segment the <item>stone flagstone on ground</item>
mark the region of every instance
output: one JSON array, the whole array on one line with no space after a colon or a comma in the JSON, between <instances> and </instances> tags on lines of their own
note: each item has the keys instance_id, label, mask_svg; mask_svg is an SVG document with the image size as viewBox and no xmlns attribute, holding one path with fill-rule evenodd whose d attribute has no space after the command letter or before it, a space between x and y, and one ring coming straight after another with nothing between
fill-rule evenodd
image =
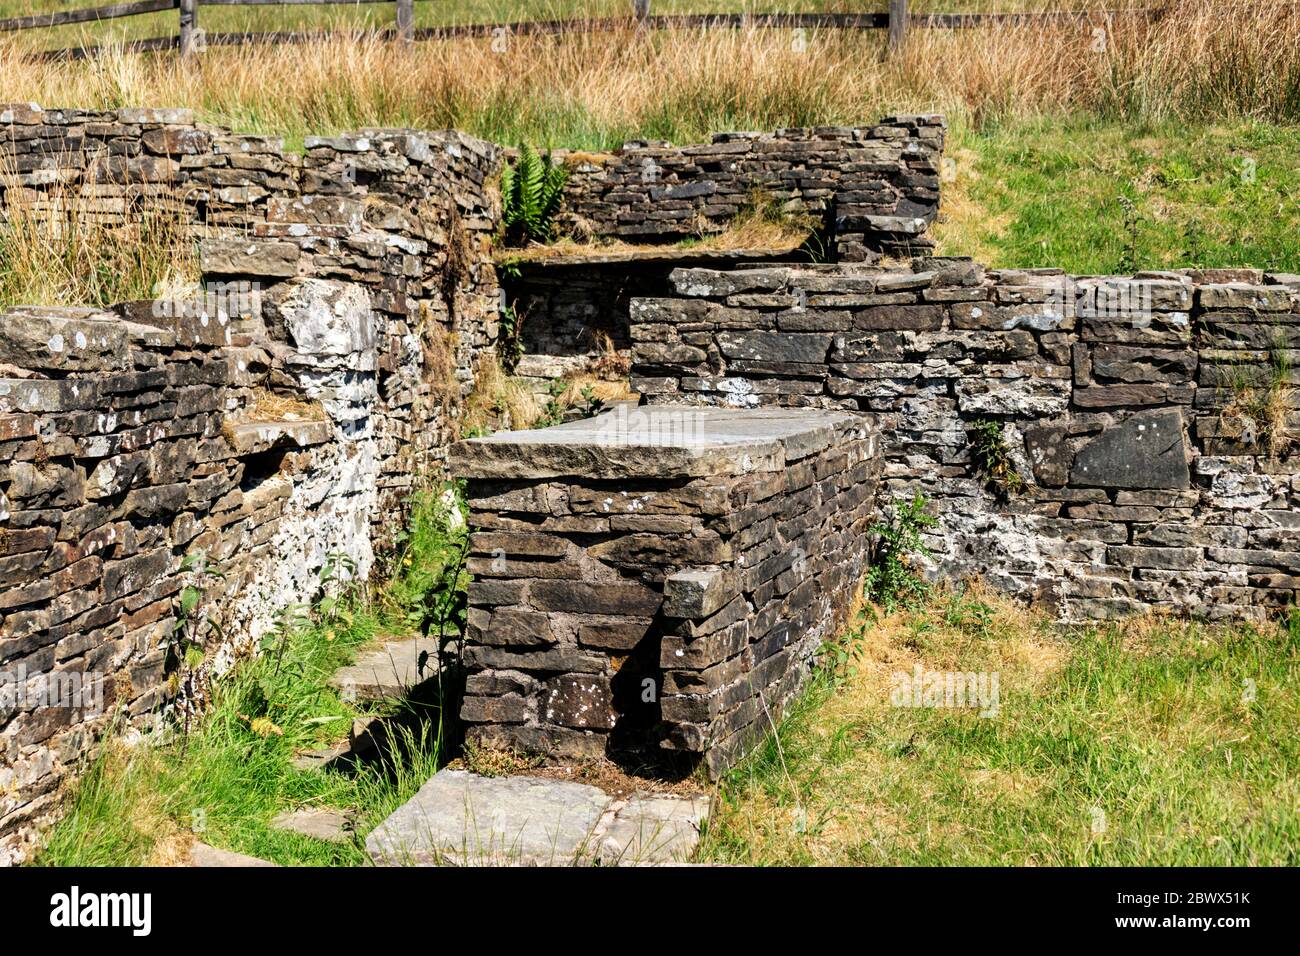
<instances>
[{"instance_id":1,"label":"stone flagstone on ground","mask_svg":"<svg viewBox=\"0 0 1300 956\"><path fill-rule=\"evenodd\" d=\"M328 682L346 699L358 702L393 700L402 698L412 688L436 677L439 664L438 643L436 639L409 638L387 642L377 648L361 653L353 664L343 667Z\"/></svg>"},{"instance_id":2,"label":"stone flagstone on ground","mask_svg":"<svg viewBox=\"0 0 1300 956\"><path fill-rule=\"evenodd\" d=\"M649 863L686 863L698 843L702 825L708 816L709 798L703 795L689 796L638 793L622 804L599 838L598 859L602 865L637 865Z\"/></svg>"},{"instance_id":3,"label":"stone flagstone on ground","mask_svg":"<svg viewBox=\"0 0 1300 956\"><path fill-rule=\"evenodd\" d=\"M197 841L191 848L191 866L205 868L254 867L277 867L275 863L232 851L216 848Z\"/></svg>"},{"instance_id":4,"label":"stone flagstone on ground","mask_svg":"<svg viewBox=\"0 0 1300 956\"><path fill-rule=\"evenodd\" d=\"M352 819L346 812L327 808L304 808L299 810L286 812L277 815L270 823L271 829L291 832L334 843L346 843L350 841L352 832Z\"/></svg>"},{"instance_id":5,"label":"stone flagstone on ground","mask_svg":"<svg viewBox=\"0 0 1300 956\"><path fill-rule=\"evenodd\" d=\"M387 865L560 865L601 863L606 865L685 862L698 840L699 827L707 814L708 798L665 795L637 795L626 801L617 801L595 786L537 777L486 778L466 771L444 769L428 781L417 794L370 833L365 845L375 862Z\"/></svg>"}]
</instances>

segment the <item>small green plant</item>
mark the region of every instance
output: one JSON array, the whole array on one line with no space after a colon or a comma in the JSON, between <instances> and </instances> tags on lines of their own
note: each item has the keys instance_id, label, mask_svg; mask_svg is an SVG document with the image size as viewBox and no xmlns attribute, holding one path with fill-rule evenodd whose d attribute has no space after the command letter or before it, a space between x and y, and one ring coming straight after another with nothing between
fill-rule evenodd
<instances>
[{"instance_id":1,"label":"small green plant","mask_svg":"<svg viewBox=\"0 0 1300 956\"><path fill-rule=\"evenodd\" d=\"M188 660L195 649L199 650L199 660L208 633L220 634L219 625L210 617L204 604L208 591L212 585L226 576L219 566L208 561L204 552L199 551L187 555L181 562L180 571L193 573L191 581L182 588L173 606L175 620L169 642L169 651L182 660Z\"/></svg>"},{"instance_id":2,"label":"small green plant","mask_svg":"<svg viewBox=\"0 0 1300 956\"><path fill-rule=\"evenodd\" d=\"M443 638L463 631L466 612L466 591L469 579L465 566L468 547L467 507L462 482L449 482L415 494L412 500L410 524L396 539L398 554L394 574L382 597L390 618L403 621L409 630Z\"/></svg>"},{"instance_id":3,"label":"small green plant","mask_svg":"<svg viewBox=\"0 0 1300 956\"><path fill-rule=\"evenodd\" d=\"M522 317L516 311L513 305L507 305L500 311L497 351L500 357L502 367L507 374L513 374L523 356L524 351L521 333L522 329Z\"/></svg>"},{"instance_id":4,"label":"small green plant","mask_svg":"<svg viewBox=\"0 0 1300 956\"><path fill-rule=\"evenodd\" d=\"M323 623L334 623L344 611L346 600L356 588L356 562L350 555L340 551L333 551L328 555L319 573L322 596L316 604L315 611Z\"/></svg>"},{"instance_id":5,"label":"small green plant","mask_svg":"<svg viewBox=\"0 0 1300 956\"><path fill-rule=\"evenodd\" d=\"M972 594L966 584L959 584L937 604L944 626L985 638L990 636L995 617L995 610L991 605Z\"/></svg>"},{"instance_id":6,"label":"small green plant","mask_svg":"<svg viewBox=\"0 0 1300 956\"><path fill-rule=\"evenodd\" d=\"M207 641L210 634L220 640L222 636L220 625L209 612L206 603L209 589L226 576L219 566L208 561L204 551L187 554L181 563L180 570L191 574L191 580L182 589L173 603L174 623L164 651L164 666L171 670L168 682L169 695L175 704L174 715L180 719L185 747L193 724L200 715L210 692L210 675L204 666Z\"/></svg>"},{"instance_id":7,"label":"small green plant","mask_svg":"<svg viewBox=\"0 0 1300 956\"><path fill-rule=\"evenodd\" d=\"M938 520L925 511L926 499L918 490L911 499L895 499L892 505L892 518L873 524L870 530L876 541L864 587L867 599L881 606L888 614L901 607L915 607L928 593L928 585L910 562L914 556L928 556L930 552L923 542L923 530L938 525Z\"/></svg>"},{"instance_id":8,"label":"small green plant","mask_svg":"<svg viewBox=\"0 0 1300 956\"><path fill-rule=\"evenodd\" d=\"M826 674L832 683L839 683L851 674L852 665L861 660L865 652L866 637L875 615L874 609L863 605L855 611L848 623L835 639L826 642L822 651ZM864 591L867 586L864 582Z\"/></svg>"},{"instance_id":9,"label":"small green plant","mask_svg":"<svg viewBox=\"0 0 1300 956\"><path fill-rule=\"evenodd\" d=\"M549 152L540 155L529 143L520 144L518 159L513 166L507 164L502 172L501 185L503 204L502 218L505 244L509 246L522 246L532 242L544 243L551 239L554 231L554 218L559 209L567 172L563 165L553 161Z\"/></svg>"},{"instance_id":10,"label":"small green plant","mask_svg":"<svg viewBox=\"0 0 1300 956\"><path fill-rule=\"evenodd\" d=\"M545 428L563 423L567 407L562 398L568 384L562 379L555 379L548 388L549 398L538 417L532 424L532 428L537 429Z\"/></svg>"},{"instance_id":11,"label":"small green plant","mask_svg":"<svg viewBox=\"0 0 1300 956\"><path fill-rule=\"evenodd\" d=\"M1004 498L1022 489L1024 482L1012 459L1005 435L1005 427L1002 422L990 419L978 419L971 425L970 446L973 464L977 470L987 478L991 486Z\"/></svg>"},{"instance_id":12,"label":"small green plant","mask_svg":"<svg viewBox=\"0 0 1300 956\"><path fill-rule=\"evenodd\" d=\"M1139 228L1141 221L1141 216L1135 202L1124 195L1119 195L1117 201L1124 213L1124 243L1119 266L1119 272L1132 273L1139 269L1138 258Z\"/></svg>"},{"instance_id":13,"label":"small green plant","mask_svg":"<svg viewBox=\"0 0 1300 956\"><path fill-rule=\"evenodd\" d=\"M605 409L605 401L594 394L594 386L586 385L581 389L582 404L579 408L582 418L592 418Z\"/></svg>"}]
</instances>

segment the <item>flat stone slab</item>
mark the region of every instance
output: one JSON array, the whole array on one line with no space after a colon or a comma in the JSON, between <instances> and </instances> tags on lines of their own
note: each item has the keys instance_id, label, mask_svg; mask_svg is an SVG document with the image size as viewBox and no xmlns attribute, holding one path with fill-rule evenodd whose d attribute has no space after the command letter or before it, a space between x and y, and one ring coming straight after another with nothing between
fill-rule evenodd
<instances>
[{"instance_id":1,"label":"flat stone slab","mask_svg":"<svg viewBox=\"0 0 1300 956\"><path fill-rule=\"evenodd\" d=\"M191 848L191 866L196 867L228 868L235 867L277 867L275 863L235 852L216 848L197 841Z\"/></svg>"},{"instance_id":2,"label":"flat stone slab","mask_svg":"<svg viewBox=\"0 0 1300 956\"><path fill-rule=\"evenodd\" d=\"M282 813L273 818L269 825L271 829L296 833L316 839L334 843L349 843L352 835L352 823L349 815L339 810L320 808L307 808Z\"/></svg>"},{"instance_id":3,"label":"flat stone slab","mask_svg":"<svg viewBox=\"0 0 1300 956\"><path fill-rule=\"evenodd\" d=\"M232 424L224 432L237 454L246 455L268 450L278 446L289 446L305 448L325 443L333 439L333 425L327 421L301 420L282 420L278 421L251 421Z\"/></svg>"},{"instance_id":4,"label":"flat stone slab","mask_svg":"<svg viewBox=\"0 0 1300 956\"><path fill-rule=\"evenodd\" d=\"M1183 419L1177 410L1134 415L1107 429L1080 450L1074 461L1070 476L1071 484L1094 487L1184 490L1191 485L1183 432Z\"/></svg>"},{"instance_id":5,"label":"flat stone slab","mask_svg":"<svg viewBox=\"0 0 1300 956\"><path fill-rule=\"evenodd\" d=\"M599 863L606 866L668 865L686 863L698 844L702 827L709 814L709 798L705 796L686 796L638 793L630 798L617 811L600 836L598 852Z\"/></svg>"},{"instance_id":6,"label":"flat stone slab","mask_svg":"<svg viewBox=\"0 0 1300 956\"><path fill-rule=\"evenodd\" d=\"M582 476L589 478L664 477L694 477L780 471L789 463L819 452L853 435L860 436L869 425L861 416L816 409L700 408L684 406L647 406L629 409L624 407L584 420L540 429L502 432L457 443L450 450L450 471L460 477L518 479Z\"/></svg>"},{"instance_id":7,"label":"flat stone slab","mask_svg":"<svg viewBox=\"0 0 1300 956\"><path fill-rule=\"evenodd\" d=\"M436 677L439 659L437 639L410 638L386 643L378 648L362 652L354 663L341 668L328 681L346 700L358 702L372 702L399 699L405 696L412 687Z\"/></svg>"},{"instance_id":8,"label":"flat stone slab","mask_svg":"<svg viewBox=\"0 0 1300 956\"><path fill-rule=\"evenodd\" d=\"M559 254L548 251L509 251L498 256L498 261L505 261L525 267L582 267L636 263L666 263L678 265L701 265L738 262L763 261L796 253L802 243L792 242L768 247L754 247L734 249L684 248L677 246L652 246L644 248L602 250L595 248L588 250L575 249Z\"/></svg>"},{"instance_id":9,"label":"flat stone slab","mask_svg":"<svg viewBox=\"0 0 1300 956\"><path fill-rule=\"evenodd\" d=\"M346 740L335 745L297 752L291 760L292 766L296 769L304 771L312 771L322 769L333 762L353 752L351 747Z\"/></svg>"},{"instance_id":10,"label":"flat stone slab","mask_svg":"<svg viewBox=\"0 0 1300 956\"><path fill-rule=\"evenodd\" d=\"M596 854L595 833L613 798L597 788L583 784L526 776L489 778L458 770L444 769L431 778L413 797L376 828L366 839L366 850L377 863L390 865L566 865L590 860Z\"/></svg>"}]
</instances>

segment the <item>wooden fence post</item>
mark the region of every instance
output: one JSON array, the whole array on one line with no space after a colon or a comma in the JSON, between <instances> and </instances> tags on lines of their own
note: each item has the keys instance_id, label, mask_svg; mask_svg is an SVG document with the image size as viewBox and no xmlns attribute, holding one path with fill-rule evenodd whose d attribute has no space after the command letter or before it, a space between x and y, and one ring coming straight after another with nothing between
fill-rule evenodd
<instances>
[{"instance_id":1,"label":"wooden fence post","mask_svg":"<svg viewBox=\"0 0 1300 956\"><path fill-rule=\"evenodd\" d=\"M412 44L414 39L413 14L413 0L396 0L396 27L398 38L403 44Z\"/></svg>"},{"instance_id":2,"label":"wooden fence post","mask_svg":"<svg viewBox=\"0 0 1300 956\"><path fill-rule=\"evenodd\" d=\"M197 51L198 41L198 8L199 0L179 0L179 51L182 60L190 60Z\"/></svg>"},{"instance_id":3,"label":"wooden fence post","mask_svg":"<svg viewBox=\"0 0 1300 956\"><path fill-rule=\"evenodd\" d=\"M650 13L651 0L633 0L633 9L635 18L639 20L644 20L648 18Z\"/></svg>"},{"instance_id":4,"label":"wooden fence post","mask_svg":"<svg viewBox=\"0 0 1300 956\"><path fill-rule=\"evenodd\" d=\"M907 0L890 0L889 7L889 49L891 53L901 51L905 43L907 30L908 8Z\"/></svg>"}]
</instances>

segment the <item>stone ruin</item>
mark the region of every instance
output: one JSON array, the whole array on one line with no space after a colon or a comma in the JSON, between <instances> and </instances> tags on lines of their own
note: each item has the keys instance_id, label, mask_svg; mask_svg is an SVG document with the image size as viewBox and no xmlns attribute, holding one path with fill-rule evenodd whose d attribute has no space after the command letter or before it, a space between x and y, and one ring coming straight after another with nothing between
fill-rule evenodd
<instances>
[{"instance_id":1,"label":"stone ruin","mask_svg":"<svg viewBox=\"0 0 1300 956\"><path fill-rule=\"evenodd\" d=\"M721 229L757 189L823 223L817 246L838 262L796 261L791 249L712 254L679 247L568 257L501 270L492 255L501 149L453 131L374 130L307 140L300 155L274 140L198 124L186 110L52 111L0 106L3 197L54 220L74 213L113 226L131 222L145 203L166 203L201 243L202 292L98 309L15 308L0 316L0 860L21 860L57 809L60 783L119 713L134 732L174 700L167 649L180 589L196 577L185 556L201 551L227 573L206 598L232 625L198 673L197 692L255 644L283 606L312 599L331 553L346 552L365 576L382 556L412 486L447 469L467 480L473 525L463 720L470 740L573 757L609 755L726 767L776 719L845 615L869 554L869 525L897 496L922 489L942 522L929 537L933 576L981 576L1001 590L1046 602L1065 620L1091 620L1157 608L1210 617L1259 617L1296 600L1300 585L1300 460L1278 435L1295 434L1300 277L1252 270L1188 270L1121 277L1071 277L1054 270L998 271L934 255L923 229L936 216L943 123L938 117L891 117L874 127L721 135L695 148L632 143L613 156L571 156L564 222L586 235L662 241ZM589 362L598 332L624 357L643 405L539 432L502 432L450 448L481 357L498 341L501 305L518 306L528 373L540 383ZM1242 389L1271 389L1291 411L1275 422L1254 422L1237 407ZM95 690L80 706L47 706L38 691L54 682ZM990 475L986 463L991 422L1004 468Z\"/></svg>"}]
</instances>

